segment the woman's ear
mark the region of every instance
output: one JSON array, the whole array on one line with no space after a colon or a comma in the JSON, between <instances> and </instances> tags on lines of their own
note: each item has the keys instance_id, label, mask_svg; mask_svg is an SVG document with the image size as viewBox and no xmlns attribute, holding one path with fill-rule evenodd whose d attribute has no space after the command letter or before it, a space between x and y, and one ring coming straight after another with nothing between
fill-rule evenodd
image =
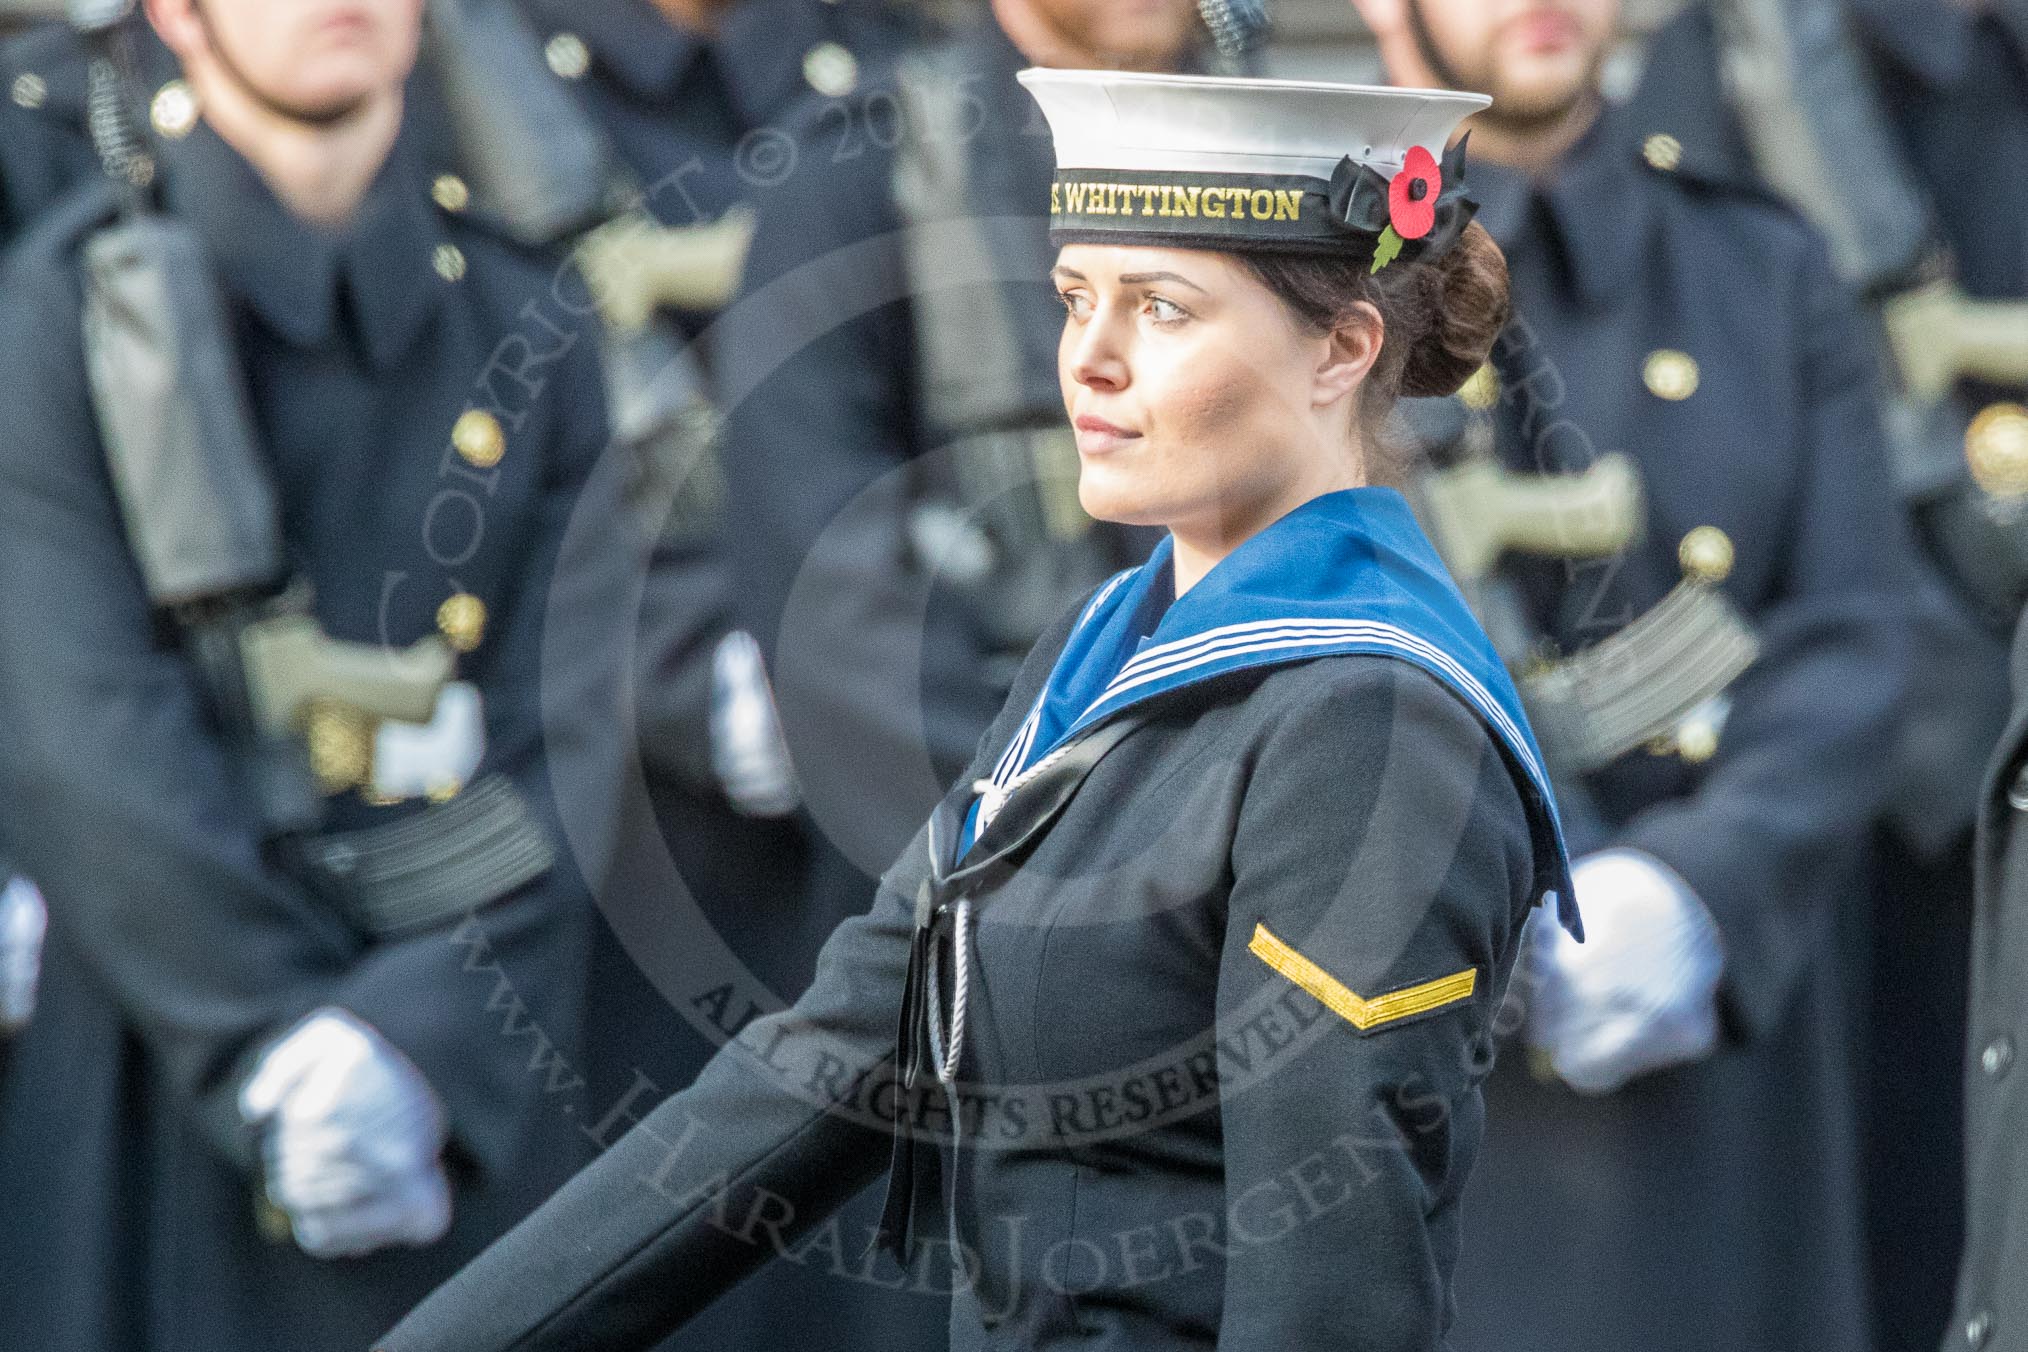
<instances>
[{"instance_id":1,"label":"woman's ear","mask_svg":"<svg viewBox=\"0 0 2028 1352\"><path fill-rule=\"evenodd\" d=\"M190 0L144 0L143 9L147 19L162 41L179 60L185 61L202 48L205 38L202 17Z\"/></svg>"},{"instance_id":2,"label":"woman's ear","mask_svg":"<svg viewBox=\"0 0 2028 1352\"><path fill-rule=\"evenodd\" d=\"M1354 304L1322 340L1320 360L1313 373L1312 405L1320 409L1328 407L1353 394L1365 380L1379 357L1384 339L1384 321L1376 306L1365 300Z\"/></svg>"}]
</instances>

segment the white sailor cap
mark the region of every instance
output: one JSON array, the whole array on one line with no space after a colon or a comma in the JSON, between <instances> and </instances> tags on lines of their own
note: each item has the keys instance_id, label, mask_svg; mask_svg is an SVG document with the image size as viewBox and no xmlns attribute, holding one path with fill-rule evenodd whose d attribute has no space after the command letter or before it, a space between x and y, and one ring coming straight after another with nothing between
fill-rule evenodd
<instances>
[{"instance_id":1,"label":"white sailor cap","mask_svg":"<svg viewBox=\"0 0 2028 1352\"><path fill-rule=\"evenodd\" d=\"M1027 69L1018 78L1040 105L1054 137L1058 167L1051 195L1052 243L1151 244L1260 252L1342 253L1372 260L1375 271L1393 259L1431 258L1457 239L1476 208L1464 188L1464 141L1446 152L1446 141L1465 118L1491 104L1483 94L1282 80L1165 75L1087 70Z\"/></svg>"}]
</instances>

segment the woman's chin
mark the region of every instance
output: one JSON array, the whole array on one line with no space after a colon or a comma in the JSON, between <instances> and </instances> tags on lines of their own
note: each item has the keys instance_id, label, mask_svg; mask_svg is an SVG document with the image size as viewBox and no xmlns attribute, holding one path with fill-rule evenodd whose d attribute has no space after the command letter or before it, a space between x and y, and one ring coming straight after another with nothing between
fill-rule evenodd
<instances>
[{"instance_id":1,"label":"woman's chin","mask_svg":"<svg viewBox=\"0 0 2028 1352\"><path fill-rule=\"evenodd\" d=\"M1079 481L1079 501L1085 512L1096 520L1131 526L1163 526L1169 518L1157 498L1127 476L1087 464L1082 469Z\"/></svg>"}]
</instances>

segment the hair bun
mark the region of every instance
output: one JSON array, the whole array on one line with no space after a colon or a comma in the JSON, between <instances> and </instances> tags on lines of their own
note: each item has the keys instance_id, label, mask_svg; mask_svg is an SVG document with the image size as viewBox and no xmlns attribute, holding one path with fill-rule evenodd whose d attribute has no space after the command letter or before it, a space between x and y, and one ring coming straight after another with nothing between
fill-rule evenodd
<instances>
[{"instance_id":1,"label":"hair bun","mask_svg":"<svg viewBox=\"0 0 2028 1352\"><path fill-rule=\"evenodd\" d=\"M1401 377L1400 394L1410 397L1438 397L1452 395L1485 363L1510 314L1508 273L1503 253L1487 231L1476 222L1469 223L1458 240L1432 264L1414 268L1422 293L1416 308L1429 317L1427 326L1416 338L1407 355Z\"/></svg>"}]
</instances>

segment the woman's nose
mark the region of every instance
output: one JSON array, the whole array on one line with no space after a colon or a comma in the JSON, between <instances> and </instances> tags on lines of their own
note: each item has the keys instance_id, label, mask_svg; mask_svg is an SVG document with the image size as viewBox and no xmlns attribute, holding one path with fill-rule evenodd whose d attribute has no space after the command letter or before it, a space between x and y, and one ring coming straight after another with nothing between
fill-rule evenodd
<instances>
[{"instance_id":1,"label":"woman's nose","mask_svg":"<svg viewBox=\"0 0 2028 1352\"><path fill-rule=\"evenodd\" d=\"M1077 338L1069 356L1072 376L1079 384L1096 389L1116 390L1125 387L1130 381L1129 367L1121 350L1114 324L1103 317L1095 317Z\"/></svg>"}]
</instances>

